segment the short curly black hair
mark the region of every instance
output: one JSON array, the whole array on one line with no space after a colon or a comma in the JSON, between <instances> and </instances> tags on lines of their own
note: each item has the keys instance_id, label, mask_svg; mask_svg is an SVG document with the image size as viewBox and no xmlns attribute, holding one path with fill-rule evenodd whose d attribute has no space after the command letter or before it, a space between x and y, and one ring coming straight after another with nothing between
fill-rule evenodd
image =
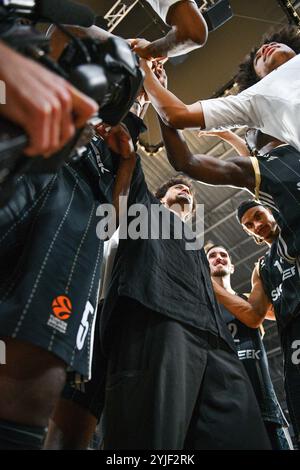
<instances>
[{"instance_id":1,"label":"short curly black hair","mask_svg":"<svg viewBox=\"0 0 300 470\"><path fill-rule=\"evenodd\" d=\"M256 53L260 48L264 44L275 42L286 44L288 46L298 54L300 53L300 32L299 28L292 26L285 26L276 31L273 29L269 32L264 35L261 42L258 46L254 47L239 66L238 72L235 78L235 80L239 87L239 91L243 91L253 85L261 79L256 75L253 63Z\"/></svg>"},{"instance_id":2,"label":"short curly black hair","mask_svg":"<svg viewBox=\"0 0 300 470\"><path fill-rule=\"evenodd\" d=\"M191 179L183 175L179 175L169 179L169 180L164 183L157 189L155 193L155 197L160 200L164 197L170 187L180 184L183 184L187 186L190 190L193 197L193 204L192 211L194 212L196 207L195 192L193 185L193 183Z\"/></svg>"}]
</instances>

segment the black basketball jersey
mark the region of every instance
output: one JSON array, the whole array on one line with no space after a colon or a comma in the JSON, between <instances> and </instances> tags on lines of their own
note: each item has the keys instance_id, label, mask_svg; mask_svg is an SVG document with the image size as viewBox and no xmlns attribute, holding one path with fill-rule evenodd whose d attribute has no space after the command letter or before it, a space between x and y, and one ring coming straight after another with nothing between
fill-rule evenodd
<instances>
[{"instance_id":1,"label":"black basketball jersey","mask_svg":"<svg viewBox=\"0 0 300 470\"><path fill-rule=\"evenodd\" d=\"M260 407L263 420L277 423L282 425L286 425L286 421L277 399L271 379L268 364L266 352L262 340L261 333L259 328L255 329L247 326L241 322L228 311L224 306L220 305L223 317L231 334L236 347L239 359L242 361L254 390L258 403Z\"/></svg>"},{"instance_id":2,"label":"black basketball jersey","mask_svg":"<svg viewBox=\"0 0 300 470\"><path fill-rule=\"evenodd\" d=\"M255 173L256 179L256 185L255 196L265 205L270 207L280 229L277 246L279 255L292 263L300 253L300 153L290 145L282 145L273 150L265 155L251 158Z\"/></svg>"},{"instance_id":3,"label":"black basketball jersey","mask_svg":"<svg viewBox=\"0 0 300 470\"><path fill-rule=\"evenodd\" d=\"M300 281L299 272L296 263L292 264L288 262L283 258L278 255L278 238L272 245L268 252L259 262L259 271L265 292L274 308L276 318L280 335L281 335L283 330L292 319L299 315L300 309Z\"/></svg>"}]
</instances>

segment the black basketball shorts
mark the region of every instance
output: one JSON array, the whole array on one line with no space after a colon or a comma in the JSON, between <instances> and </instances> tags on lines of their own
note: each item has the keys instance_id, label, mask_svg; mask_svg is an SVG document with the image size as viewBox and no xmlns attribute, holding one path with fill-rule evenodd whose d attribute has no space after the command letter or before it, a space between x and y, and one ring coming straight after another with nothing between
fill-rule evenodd
<instances>
[{"instance_id":1,"label":"black basketball shorts","mask_svg":"<svg viewBox=\"0 0 300 470\"><path fill-rule=\"evenodd\" d=\"M23 176L19 178L14 195L4 208L0 208L0 335L26 341L53 353L66 362L70 369L86 377L90 377L91 361L91 352L93 348L94 325L96 316L99 279L103 248L103 242L96 237L96 210L101 198L98 188L93 187L87 173L81 170L82 165L66 164L55 174Z\"/></svg>"}]
</instances>

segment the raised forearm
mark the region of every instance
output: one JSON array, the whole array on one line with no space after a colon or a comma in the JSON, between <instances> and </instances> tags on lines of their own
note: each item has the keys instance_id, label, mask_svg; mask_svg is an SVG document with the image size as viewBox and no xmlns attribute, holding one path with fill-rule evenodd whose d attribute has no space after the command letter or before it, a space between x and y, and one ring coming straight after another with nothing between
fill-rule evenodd
<instances>
[{"instance_id":1,"label":"raised forearm","mask_svg":"<svg viewBox=\"0 0 300 470\"><path fill-rule=\"evenodd\" d=\"M180 171L184 171L191 161L193 157L183 137L179 131L166 125L158 115L161 132L165 146L166 151L168 160L175 170Z\"/></svg>"},{"instance_id":2,"label":"raised forearm","mask_svg":"<svg viewBox=\"0 0 300 470\"><path fill-rule=\"evenodd\" d=\"M133 153L131 157L127 159L120 158L120 160L116 178L115 181L113 191L113 201L118 221L121 215L126 208L120 203L125 200L120 198L128 196L132 179L133 173L135 168L136 160L136 155Z\"/></svg>"},{"instance_id":3,"label":"raised forearm","mask_svg":"<svg viewBox=\"0 0 300 470\"><path fill-rule=\"evenodd\" d=\"M162 135L168 159L171 165L178 171L183 172L192 178L208 184L217 185L231 185L239 187L249 187L249 181L251 185L251 170L252 166L250 160L249 161L240 157L224 161L212 156L202 155L193 155L190 151L181 133L177 130L168 126L159 118Z\"/></svg>"},{"instance_id":4,"label":"raised forearm","mask_svg":"<svg viewBox=\"0 0 300 470\"><path fill-rule=\"evenodd\" d=\"M218 302L224 306L227 310L239 320L243 323L249 327L254 328L258 328L262 323L265 317L265 313L261 312L254 308L251 304L240 297L236 295L230 293L216 283L213 283L215 292Z\"/></svg>"},{"instance_id":5,"label":"raised forearm","mask_svg":"<svg viewBox=\"0 0 300 470\"><path fill-rule=\"evenodd\" d=\"M221 139L225 141L229 144L237 151L238 155L243 156L249 156L249 151L246 145L244 140L235 133L231 131L225 131L219 134L219 135Z\"/></svg>"},{"instance_id":6,"label":"raised forearm","mask_svg":"<svg viewBox=\"0 0 300 470\"><path fill-rule=\"evenodd\" d=\"M171 92L163 87L157 78L152 72L148 70L145 76L144 87L153 106L164 122L169 125L178 129L193 127L205 127L204 119L202 109L200 102L192 105L187 105L185 104Z\"/></svg>"},{"instance_id":7,"label":"raised forearm","mask_svg":"<svg viewBox=\"0 0 300 470\"><path fill-rule=\"evenodd\" d=\"M194 2L187 0L181 0L172 5L169 9L166 21L172 28L166 36L155 41L148 45L145 49L145 54L143 57L155 58L165 56L171 57L187 53L194 49L195 49L204 45L207 39L208 30L205 20L197 6Z\"/></svg>"},{"instance_id":8,"label":"raised forearm","mask_svg":"<svg viewBox=\"0 0 300 470\"><path fill-rule=\"evenodd\" d=\"M168 56L174 56L186 53L198 47L203 46L206 42L208 34L208 29L205 20L196 4L188 0L180 1L172 5L169 10L167 17L167 22L173 28L166 37L166 38L169 43Z\"/></svg>"},{"instance_id":9,"label":"raised forearm","mask_svg":"<svg viewBox=\"0 0 300 470\"><path fill-rule=\"evenodd\" d=\"M170 57L177 56L188 53L193 50L198 48L199 44L194 42L190 39L185 38L180 35L177 28L172 28L166 36L159 39L149 44L145 50L146 55L149 57Z\"/></svg>"}]
</instances>

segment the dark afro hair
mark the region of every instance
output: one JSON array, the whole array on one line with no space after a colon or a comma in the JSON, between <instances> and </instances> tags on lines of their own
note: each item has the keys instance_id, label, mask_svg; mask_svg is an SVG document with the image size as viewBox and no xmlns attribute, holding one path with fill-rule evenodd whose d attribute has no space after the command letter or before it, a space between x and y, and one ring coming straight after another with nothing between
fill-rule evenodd
<instances>
[{"instance_id":1,"label":"dark afro hair","mask_svg":"<svg viewBox=\"0 0 300 470\"><path fill-rule=\"evenodd\" d=\"M295 51L296 55L300 53L300 32L299 28L292 26L285 26L278 30L273 30L269 32L264 35L261 42L259 46L253 48L240 65L235 80L239 87L239 91L243 91L253 85L261 79L256 75L253 64L256 53L262 45L267 43L276 42L285 44Z\"/></svg>"},{"instance_id":2,"label":"dark afro hair","mask_svg":"<svg viewBox=\"0 0 300 470\"><path fill-rule=\"evenodd\" d=\"M194 212L196 205L195 195L195 191L193 185L192 180L183 175L179 175L171 178L158 188L155 193L155 197L160 200L164 197L170 187L180 184L183 184L187 186L190 190L193 197L193 209L192 207L193 212Z\"/></svg>"}]
</instances>

